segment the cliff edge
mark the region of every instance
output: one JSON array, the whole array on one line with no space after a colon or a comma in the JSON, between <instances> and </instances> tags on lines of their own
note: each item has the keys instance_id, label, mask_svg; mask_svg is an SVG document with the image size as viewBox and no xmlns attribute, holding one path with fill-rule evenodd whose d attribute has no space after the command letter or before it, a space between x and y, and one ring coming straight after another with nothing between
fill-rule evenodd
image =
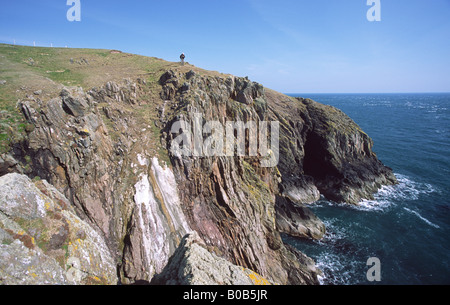
<instances>
[{"instance_id":1,"label":"cliff edge","mask_svg":"<svg viewBox=\"0 0 450 305\"><path fill-rule=\"evenodd\" d=\"M392 171L380 162L372 150L372 140L347 116L337 109L306 99L289 97L244 78L200 69L188 64L182 66L157 59L103 50L73 50L34 48L0 45L6 83L0 86L2 105L0 176L15 173L37 179L66 199L68 209L85 224L83 230L95 232L101 239L114 266L118 281L125 284L141 282L186 283L186 279L167 279L174 262L188 253L187 246L196 248L191 265L206 266L200 261L228 263L243 271L239 278L244 279L252 272L271 283L286 284L318 284L318 273L313 262L301 253L283 243L280 233L306 238L321 239L325 233L326 227L307 207L322 195L331 200L353 204L370 197L383 185L397 183ZM8 245L1 248L7 256L9 249L24 247L22 238L15 231L2 238ZM230 135L243 139L243 151L235 145L226 153L228 146L223 140L230 122L235 124ZM35 222L27 223L20 231L36 240ZM17 222L23 215L10 216L6 198L0 216ZM77 235L80 230L65 227L65 217L58 222L69 233L60 246L68 245L70 233ZM265 141L260 130L272 133L267 139L269 148L257 144ZM114 277L93 275L109 284L115 281ZM258 127L258 141L254 142L251 125ZM1 274L0 282L9 283L10 274ZM189 144L174 149L174 143ZM4 232L8 228L4 221L0 228ZM194 240L186 241L186 236L195 236ZM25 200L18 205L33 204ZM222 278L219 282L235 283ZM21 74L21 78L13 77L14 73Z\"/></svg>"}]
</instances>

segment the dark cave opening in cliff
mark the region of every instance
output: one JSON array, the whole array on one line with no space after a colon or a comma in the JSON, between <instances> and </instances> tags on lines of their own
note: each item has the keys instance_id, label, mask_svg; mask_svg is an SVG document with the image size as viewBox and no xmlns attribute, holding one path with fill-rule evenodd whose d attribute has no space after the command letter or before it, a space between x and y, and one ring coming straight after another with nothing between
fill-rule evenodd
<instances>
[{"instance_id":1,"label":"dark cave opening in cliff","mask_svg":"<svg viewBox=\"0 0 450 305\"><path fill-rule=\"evenodd\" d=\"M326 157L325 152L321 147L324 145L321 143L322 139L318 136L312 133L307 136L304 146L304 150L303 169L305 174L310 176L317 180L321 180L325 178L329 174L330 170L330 166L327 161L327 155Z\"/></svg>"}]
</instances>

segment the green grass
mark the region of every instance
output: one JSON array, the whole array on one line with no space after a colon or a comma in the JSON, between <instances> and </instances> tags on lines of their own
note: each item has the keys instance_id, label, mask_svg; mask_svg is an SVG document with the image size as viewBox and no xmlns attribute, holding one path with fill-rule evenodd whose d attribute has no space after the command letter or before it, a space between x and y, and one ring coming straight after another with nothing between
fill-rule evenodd
<instances>
[{"instance_id":1,"label":"green grass","mask_svg":"<svg viewBox=\"0 0 450 305\"><path fill-rule=\"evenodd\" d=\"M109 81L120 83L127 77L135 81L139 78L145 81L144 91L139 95L139 100L143 102L142 108L136 107L130 107L130 111L138 116L144 123L153 125L153 121L157 120L155 108L161 101L159 95L161 88L159 81L162 74L169 69L183 73L193 70L198 73L214 77L222 74L212 71L203 70L188 64L182 66L177 62L171 62L156 58L124 53L118 53L100 49L77 49L16 46L5 44L0 44L0 80L5 80L6 84L0 85L0 154L9 151L12 145L25 137L27 132L33 129L25 120L17 104L18 100L27 100L29 96L33 96L35 91L43 91L40 95L35 97L45 101L55 97L61 92L63 86L71 86L81 87L86 91L96 87L100 87ZM152 131L156 149L163 159L169 159L160 144L160 130ZM113 138L118 138L121 136L115 133L111 125L115 123L104 120Z\"/></svg>"},{"instance_id":2,"label":"green grass","mask_svg":"<svg viewBox=\"0 0 450 305\"><path fill-rule=\"evenodd\" d=\"M4 100L0 98L0 154L8 152L10 149L12 144L22 140L28 127L28 125L25 120L23 116L10 104L9 104Z\"/></svg>"},{"instance_id":3,"label":"green grass","mask_svg":"<svg viewBox=\"0 0 450 305\"><path fill-rule=\"evenodd\" d=\"M161 129L152 124L152 137L156 146L158 156L160 161L161 161L165 162L167 166L170 166L171 164L170 158L167 149L161 145L160 140L162 133Z\"/></svg>"},{"instance_id":4,"label":"green grass","mask_svg":"<svg viewBox=\"0 0 450 305\"><path fill-rule=\"evenodd\" d=\"M86 75L81 72L73 71L68 66L77 64L70 64L70 58L77 59L82 56L82 52L72 50L64 52L65 49L33 47L19 47L4 45L0 45L0 54L3 54L10 61L28 68L29 72L35 73L40 76L49 78L53 81L64 85L79 86L83 86ZM100 56L104 57L104 51L103 53L96 51L89 55L90 60L93 54L95 56Z\"/></svg>"},{"instance_id":5,"label":"green grass","mask_svg":"<svg viewBox=\"0 0 450 305\"><path fill-rule=\"evenodd\" d=\"M13 46L13 45L0 44L0 55L4 56L6 60L20 65L28 71L44 77L49 77L52 81L66 85L75 86L80 86L86 89L103 84L107 81L113 79L119 80L126 77L141 75L151 78L154 74L156 78L160 69L162 71L174 64L160 59L124 53L112 53L108 50L92 49L78 49ZM155 79L149 79L153 82ZM0 73L5 71L0 70Z\"/></svg>"}]
</instances>

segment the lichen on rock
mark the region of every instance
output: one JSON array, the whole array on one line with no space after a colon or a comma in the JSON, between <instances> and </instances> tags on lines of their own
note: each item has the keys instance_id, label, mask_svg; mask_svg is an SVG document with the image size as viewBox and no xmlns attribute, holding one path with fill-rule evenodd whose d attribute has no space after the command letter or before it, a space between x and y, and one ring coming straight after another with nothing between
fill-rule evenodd
<instances>
[{"instance_id":1,"label":"lichen on rock","mask_svg":"<svg viewBox=\"0 0 450 305\"><path fill-rule=\"evenodd\" d=\"M8 174L0 178L0 228L1 232L0 237L0 283L5 284L117 284L116 266L107 246L101 236L93 228L78 217L67 199L52 186L45 181L32 182L28 177L17 174ZM76 268L79 276L75 277L68 276L70 268ZM75 259L79 264L75 267L68 264L69 259Z\"/></svg>"}]
</instances>

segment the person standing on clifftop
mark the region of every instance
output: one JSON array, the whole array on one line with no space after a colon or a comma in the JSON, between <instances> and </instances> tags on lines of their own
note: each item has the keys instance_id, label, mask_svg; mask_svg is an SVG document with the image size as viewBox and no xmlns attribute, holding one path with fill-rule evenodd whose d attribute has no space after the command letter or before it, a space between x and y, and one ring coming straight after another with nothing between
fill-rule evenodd
<instances>
[{"instance_id":1,"label":"person standing on clifftop","mask_svg":"<svg viewBox=\"0 0 450 305\"><path fill-rule=\"evenodd\" d=\"M183 65L184 67L184 63L185 55L183 52L180 56L182 66Z\"/></svg>"}]
</instances>

